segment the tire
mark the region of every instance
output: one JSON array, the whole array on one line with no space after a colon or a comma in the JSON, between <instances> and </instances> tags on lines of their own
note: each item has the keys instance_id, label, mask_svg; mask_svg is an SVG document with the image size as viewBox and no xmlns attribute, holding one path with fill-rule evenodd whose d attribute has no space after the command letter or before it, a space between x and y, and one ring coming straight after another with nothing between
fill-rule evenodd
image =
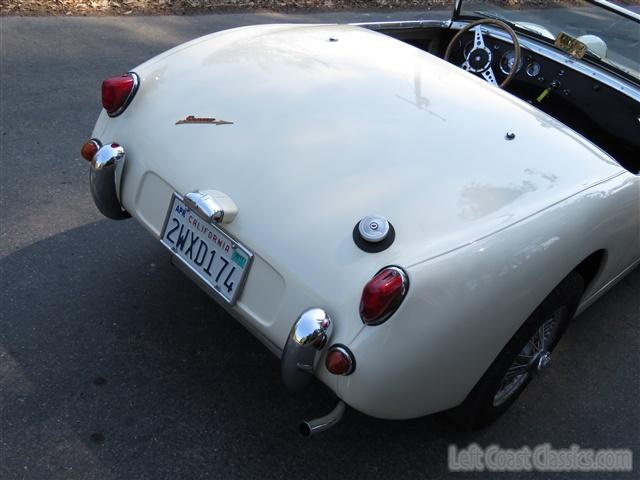
<instances>
[{"instance_id":1,"label":"tire","mask_svg":"<svg viewBox=\"0 0 640 480\"><path fill-rule=\"evenodd\" d=\"M576 272L572 272L550 293L518 330L497 357L460 406L449 412L455 422L464 429L475 429L484 427L491 423L504 413L524 390L536 373L550 365L547 361L550 357L544 354L554 349L575 313L584 290L584 279Z\"/></svg>"}]
</instances>

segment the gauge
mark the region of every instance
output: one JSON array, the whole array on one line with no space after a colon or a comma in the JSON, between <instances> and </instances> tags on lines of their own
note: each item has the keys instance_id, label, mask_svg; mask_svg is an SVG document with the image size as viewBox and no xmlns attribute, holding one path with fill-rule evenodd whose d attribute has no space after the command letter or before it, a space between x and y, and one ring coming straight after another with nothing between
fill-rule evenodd
<instances>
[{"instance_id":1,"label":"gauge","mask_svg":"<svg viewBox=\"0 0 640 480\"><path fill-rule=\"evenodd\" d=\"M500 70L506 75L508 75L513 67L515 62L515 51L512 49L505 52L500 61ZM521 58L515 72L519 71L522 66L522 60Z\"/></svg>"},{"instance_id":2,"label":"gauge","mask_svg":"<svg viewBox=\"0 0 640 480\"><path fill-rule=\"evenodd\" d=\"M539 74L541 70L541 65L536 62L532 62L527 65L526 70L526 74L531 77L537 77Z\"/></svg>"}]
</instances>

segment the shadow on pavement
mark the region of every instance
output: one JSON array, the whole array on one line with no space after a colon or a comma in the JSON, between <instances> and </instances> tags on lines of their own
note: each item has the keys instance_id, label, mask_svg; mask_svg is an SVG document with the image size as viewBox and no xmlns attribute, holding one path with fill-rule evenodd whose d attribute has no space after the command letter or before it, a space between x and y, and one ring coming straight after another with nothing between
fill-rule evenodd
<instances>
[{"instance_id":1,"label":"shadow on pavement","mask_svg":"<svg viewBox=\"0 0 640 480\"><path fill-rule=\"evenodd\" d=\"M446 451L450 442L462 447L474 442L518 447L551 441L557 446L585 443L572 428L594 418L603 423L613 407L603 394L601 401L589 389L589 377L606 375L614 383L630 381L615 374L619 365L608 364L604 373L581 355L604 348L608 357L623 355L610 352L625 331L637 332L637 325L624 315L611 318L604 338L598 338L598 309L614 310L604 302L629 301L640 280L638 271L600 302L571 328L556 371L533 386L502 421L476 434L458 432L439 415L411 421L381 421L350 411L336 428L306 441L297 435L297 421L326 412L332 404L332 394L318 383L298 396L291 396L279 382L279 361L228 315L170 264L161 246L136 223L101 221L56 235L5 257L0 262L3 314L1 335L3 415L7 425L2 434L4 478L52 478L51 472L65 472L64 478L202 478L215 474L227 477L251 477L260 471L269 476L296 475L322 479L329 470L350 477L392 478L402 476L438 478L446 475ZM629 447L629 437L594 423L599 447ZM638 359L621 359L621 367Z\"/></svg>"},{"instance_id":2,"label":"shadow on pavement","mask_svg":"<svg viewBox=\"0 0 640 480\"><path fill-rule=\"evenodd\" d=\"M3 358L2 381L4 417L11 423L3 433L6 467L10 473L24 472L27 478L49 477L50 472L70 469L68 478L163 478L171 472L183 478L198 478L213 470L233 476L249 476L257 469L306 473L309 479L324 475L321 468L308 473L309 462L319 454L320 463L330 462L337 470L377 471L369 453L384 448L390 456L383 464L395 470L408 461L407 452L394 458L406 441L420 458L433 448L433 463L441 470L448 436L452 435L449 425L434 417L411 422L384 422L350 411L338 428L307 441L297 434L297 421L326 413L333 405L333 395L318 382L297 397L288 393L279 380L279 361L227 314L169 263L166 253L143 229L132 222L101 221L54 236L1 259L3 318L0 348Z\"/></svg>"}]
</instances>

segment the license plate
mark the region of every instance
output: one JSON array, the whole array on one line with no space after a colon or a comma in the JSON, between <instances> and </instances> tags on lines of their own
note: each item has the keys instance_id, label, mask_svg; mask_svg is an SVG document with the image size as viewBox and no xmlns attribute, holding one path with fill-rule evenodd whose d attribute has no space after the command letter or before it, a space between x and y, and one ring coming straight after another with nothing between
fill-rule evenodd
<instances>
[{"instance_id":1,"label":"license plate","mask_svg":"<svg viewBox=\"0 0 640 480\"><path fill-rule=\"evenodd\" d=\"M253 254L224 232L220 228L205 221L186 206L178 194L174 194L167 215L161 236L161 243L165 246L206 284L226 301L233 305L241 292L253 258Z\"/></svg>"}]
</instances>

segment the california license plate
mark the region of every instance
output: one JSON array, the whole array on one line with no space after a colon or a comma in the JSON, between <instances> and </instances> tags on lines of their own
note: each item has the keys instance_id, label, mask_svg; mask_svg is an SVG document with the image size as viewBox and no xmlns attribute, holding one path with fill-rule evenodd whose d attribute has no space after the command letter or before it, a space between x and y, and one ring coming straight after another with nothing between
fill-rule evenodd
<instances>
[{"instance_id":1,"label":"california license plate","mask_svg":"<svg viewBox=\"0 0 640 480\"><path fill-rule=\"evenodd\" d=\"M208 286L230 304L234 304L241 292L253 258L253 254L224 232L220 228L205 221L186 206L179 195L174 194L171 201L161 236L161 242L180 260Z\"/></svg>"}]
</instances>

